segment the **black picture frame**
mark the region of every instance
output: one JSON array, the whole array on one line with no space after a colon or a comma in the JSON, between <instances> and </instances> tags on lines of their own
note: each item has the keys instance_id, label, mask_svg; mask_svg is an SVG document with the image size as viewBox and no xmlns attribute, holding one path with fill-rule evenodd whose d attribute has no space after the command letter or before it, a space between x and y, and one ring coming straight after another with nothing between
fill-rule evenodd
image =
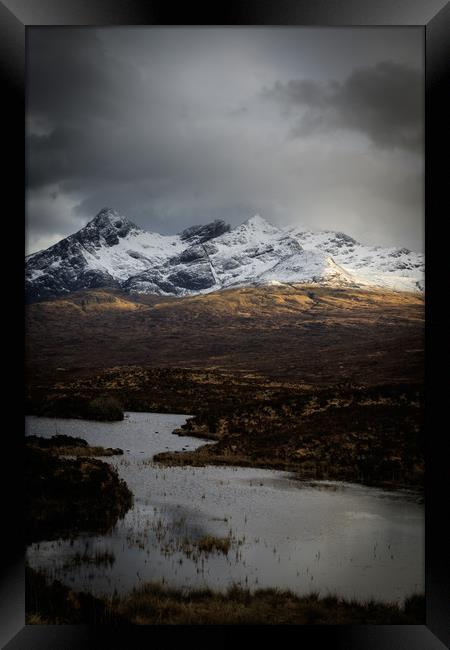
<instances>
[{"instance_id":1,"label":"black picture frame","mask_svg":"<svg viewBox=\"0 0 450 650\"><path fill-rule=\"evenodd\" d=\"M26 27L41 25L210 25L405 26L418 26L424 28L426 59L425 236L426 246L426 545L426 626L305 626L295 628L295 642L308 648L321 643L332 648L375 650L436 650L450 646L450 591L448 577L448 542L443 532L448 514L448 491L445 414L447 391L446 382L439 379L439 369L446 369L442 353L446 348L445 313L447 302L445 264L449 254L441 228L445 221L448 167L443 154L448 154L449 93L446 82L450 65L450 3L441 0L271 0L232 1L200 9L187 4L174 9L171 4L149 0L2 0L0 4L0 62L3 96L4 131L11 141L3 152L7 163L2 202L8 209L3 216L3 251L11 249L13 228L18 250L6 267L7 305L17 318L7 318L4 343L19 336L18 350L23 348L23 251L25 215L24 193L25 37ZM235 639L237 630L231 627L166 628L61 626L24 626L24 546L22 538L22 416L19 397L17 409L11 407L3 441L3 476L7 481L3 491L3 510L8 534L0 585L0 642L9 650L51 648L124 648L143 647L150 643L162 648L189 641L225 646ZM23 394L20 355L18 351L8 373L8 392L12 398ZM268 626L252 630L253 642L279 643L281 629ZM13 379L12 367L20 369Z\"/></svg>"}]
</instances>

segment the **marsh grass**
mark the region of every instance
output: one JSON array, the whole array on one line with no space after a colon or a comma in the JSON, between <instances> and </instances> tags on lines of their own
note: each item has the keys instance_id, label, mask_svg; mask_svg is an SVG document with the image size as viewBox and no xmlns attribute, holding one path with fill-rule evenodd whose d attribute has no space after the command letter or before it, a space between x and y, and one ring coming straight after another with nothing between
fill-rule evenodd
<instances>
[{"instance_id":1,"label":"marsh grass","mask_svg":"<svg viewBox=\"0 0 450 650\"><path fill-rule=\"evenodd\" d=\"M151 544L156 547L166 558L181 554L196 564L203 562L205 556L213 553L227 555L232 550L236 550L237 556L241 557L240 547L245 539L239 539L233 532L231 528L225 536L218 536L210 534L197 537L188 528L186 517L183 516L170 521L162 517L158 517L149 522L139 533L130 534L127 538L128 544L144 550ZM224 517L218 520L224 522Z\"/></svg>"},{"instance_id":2,"label":"marsh grass","mask_svg":"<svg viewBox=\"0 0 450 650\"><path fill-rule=\"evenodd\" d=\"M405 601L403 607L393 603L382 603L371 600L363 602L342 599L332 594L322 598L313 592L305 596L298 596L289 591L270 588L252 591L233 584L224 594L208 589L183 590L170 588L160 583L151 583L135 589L126 596L101 599L86 593L75 593L57 581L47 582L46 576L27 567L26 578L26 624L51 624L104 623L113 624L174 625L205 624L224 625L247 624L345 625L352 624L425 624L425 600L423 596L415 595Z\"/></svg>"},{"instance_id":3,"label":"marsh grass","mask_svg":"<svg viewBox=\"0 0 450 650\"><path fill-rule=\"evenodd\" d=\"M210 535L206 535L201 538L195 542L196 547L198 548L200 552L207 553L217 552L222 553L226 555L230 551L232 541L230 536L222 538L216 536Z\"/></svg>"},{"instance_id":4,"label":"marsh grass","mask_svg":"<svg viewBox=\"0 0 450 650\"><path fill-rule=\"evenodd\" d=\"M86 552L82 553L77 553L62 565L62 570L72 569L84 565L91 565L101 567L112 567L115 562L115 557L113 553L109 551L98 551L91 555Z\"/></svg>"}]
</instances>

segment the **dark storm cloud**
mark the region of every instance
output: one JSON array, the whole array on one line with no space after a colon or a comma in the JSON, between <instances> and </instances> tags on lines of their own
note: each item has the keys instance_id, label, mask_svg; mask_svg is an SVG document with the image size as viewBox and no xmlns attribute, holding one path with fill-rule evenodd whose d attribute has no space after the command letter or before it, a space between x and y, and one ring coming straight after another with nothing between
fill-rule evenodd
<instances>
[{"instance_id":1,"label":"dark storm cloud","mask_svg":"<svg viewBox=\"0 0 450 650\"><path fill-rule=\"evenodd\" d=\"M129 63L125 64L118 59L108 56L100 39L94 29L32 29L28 37L28 91L31 104L29 108L33 116L47 120L54 124L68 124L80 121L80 116L105 120L116 119L119 113L118 108L129 112L133 98L127 95L137 78L137 70Z\"/></svg>"},{"instance_id":2,"label":"dark storm cloud","mask_svg":"<svg viewBox=\"0 0 450 650\"><path fill-rule=\"evenodd\" d=\"M235 225L257 212L276 224L300 223L310 227L339 229L370 243L404 245L414 249L422 246L422 158L420 154L421 102L419 89L422 79L420 30L242 29L121 29L34 28L28 34L27 165L27 232L30 251L46 246L80 228L106 204L117 209L147 229L172 234L191 224L222 218ZM263 88L275 101L262 97ZM370 139L362 143L361 132Z\"/></svg>"},{"instance_id":3,"label":"dark storm cloud","mask_svg":"<svg viewBox=\"0 0 450 650\"><path fill-rule=\"evenodd\" d=\"M398 147L418 151L422 151L423 141L423 76L418 70L389 61L383 61L374 66L354 70L348 78L342 82L323 83L308 79L292 80L284 84L278 82L272 89L265 91L264 96L276 98L284 107L305 109L290 133L295 137L305 137L312 134L340 129L349 129L365 134L376 146L389 149Z\"/></svg>"}]
</instances>

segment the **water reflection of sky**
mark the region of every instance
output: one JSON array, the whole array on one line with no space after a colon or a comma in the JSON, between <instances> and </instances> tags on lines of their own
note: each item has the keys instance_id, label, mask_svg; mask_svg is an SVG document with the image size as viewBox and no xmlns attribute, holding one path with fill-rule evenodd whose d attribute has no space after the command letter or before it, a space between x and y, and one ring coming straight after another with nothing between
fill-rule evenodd
<instances>
[{"instance_id":1,"label":"water reflection of sky","mask_svg":"<svg viewBox=\"0 0 450 650\"><path fill-rule=\"evenodd\" d=\"M337 482L300 481L286 472L238 467L163 467L152 463L151 457L158 451L192 449L205 444L204 440L174 436L171 432L187 418L182 415L129 413L123 422L105 423L27 417L27 433L48 436L58 433L83 437L91 444L124 448L125 454L110 459L135 495L134 506L108 536L85 535L72 542L60 541L35 544L28 551L30 566L45 568L55 577L70 585L100 593L124 592L146 581L160 581L179 587L207 586L220 589L235 583L252 588L271 586L291 589L300 594L318 590L321 594L334 593L347 597L401 600L412 593L424 591L424 512L420 497L412 491L391 491ZM207 556L193 553L186 540L194 541L207 534L233 537L229 555L213 554ZM113 566L98 566L84 562L69 566L76 554L91 556L105 551L114 554Z\"/></svg>"}]
</instances>

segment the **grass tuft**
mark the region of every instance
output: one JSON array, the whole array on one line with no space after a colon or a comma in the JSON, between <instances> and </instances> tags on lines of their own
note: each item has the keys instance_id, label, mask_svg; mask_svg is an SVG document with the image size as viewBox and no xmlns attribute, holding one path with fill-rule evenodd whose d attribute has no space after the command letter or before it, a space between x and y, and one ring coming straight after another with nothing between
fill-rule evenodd
<instances>
[{"instance_id":1,"label":"grass tuft","mask_svg":"<svg viewBox=\"0 0 450 650\"><path fill-rule=\"evenodd\" d=\"M231 546L231 538L229 537L222 538L211 535L206 535L198 540L196 543L196 546L200 552L207 553L217 552L222 553L226 555L229 551Z\"/></svg>"}]
</instances>

